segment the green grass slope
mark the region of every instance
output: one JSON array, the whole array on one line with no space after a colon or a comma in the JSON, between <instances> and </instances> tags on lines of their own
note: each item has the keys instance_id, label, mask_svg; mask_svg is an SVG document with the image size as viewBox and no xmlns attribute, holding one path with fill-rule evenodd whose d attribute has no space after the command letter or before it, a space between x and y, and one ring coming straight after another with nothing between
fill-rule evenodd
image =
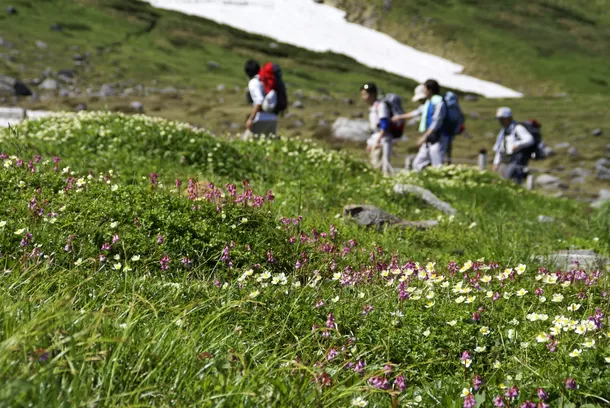
<instances>
[{"instance_id":1,"label":"green grass slope","mask_svg":"<svg viewBox=\"0 0 610 408\"><path fill-rule=\"evenodd\" d=\"M543 387L550 405L603 407L608 399L610 344L608 329L607 271L538 269L537 255L572 246L610 253L608 208L590 212L583 204L529 193L488 173L453 167L389 180L344 154L326 151L309 142L290 140L228 142L182 124L146 117L105 114L54 117L0 132L3 147L0 171L0 248L2 268L0 275L0 404L8 406L304 406L463 406L465 402L490 407L497 398L512 406L538 400L537 389ZM441 218L440 226L427 231L363 229L337 215L344 203L370 203L409 219ZM455 217L443 216L415 198L394 196L390 191L397 180L425 186L459 210ZM540 225L536 219L540 213L558 218L556 223Z\"/></svg>"},{"instance_id":2,"label":"green grass slope","mask_svg":"<svg viewBox=\"0 0 610 408\"><path fill-rule=\"evenodd\" d=\"M607 61L610 57L610 9L608 1L518 0L499 2L480 0L445 0L430 2L407 0L394 2L390 12L382 11L383 0L337 0L332 2L348 11L349 19L358 22L368 22L399 40L422 50L451 59L464 65L468 74L499 82L531 96L546 95L558 92L607 94L609 89L610 66Z\"/></svg>"}]
</instances>

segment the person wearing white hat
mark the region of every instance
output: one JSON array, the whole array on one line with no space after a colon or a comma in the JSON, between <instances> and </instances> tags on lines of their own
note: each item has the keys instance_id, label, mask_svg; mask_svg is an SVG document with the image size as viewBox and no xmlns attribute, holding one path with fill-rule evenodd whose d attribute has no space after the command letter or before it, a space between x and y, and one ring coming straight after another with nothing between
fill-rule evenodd
<instances>
[{"instance_id":1,"label":"person wearing white hat","mask_svg":"<svg viewBox=\"0 0 610 408\"><path fill-rule=\"evenodd\" d=\"M525 170L529 162L531 155L528 150L535 144L535 140L531 133L522 125L514 120L512 110L507 107L502 107L497 110L496 118L500 123L502 128L498 135L496 142L494 146L495 156L493 164L494 171L498 171L502 162L508 164L502 174L504 178L511 179L521 184L525 178L526 174Z\"/></svg>"}]
</instances>

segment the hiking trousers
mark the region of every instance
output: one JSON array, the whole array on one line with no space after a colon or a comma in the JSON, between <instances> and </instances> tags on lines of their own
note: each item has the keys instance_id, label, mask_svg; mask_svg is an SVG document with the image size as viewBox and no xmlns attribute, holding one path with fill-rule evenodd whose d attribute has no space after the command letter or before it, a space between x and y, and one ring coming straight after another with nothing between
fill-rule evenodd
<instances>
[{"instance_id":1,"label":"hiking trousers","mask_svg":"<svg viewBox=\"0 0 610 408\"><path fill-rule=\"evenodd\" d=\"M268 136L268 137L277 135L277 120L260 120L254 122L251 130L247 129L243 135L243 139L247 139L253 137L264 136Z\"/></svg>"},{"instance_id":2,"label":"hiking trousers","mask_svg":"<svg viewBox=\"0 0 610 408\"><path fill-rule=\"evenodd\" d=\"M509 157L508 162L504 170L501 174L503 178L514 180L518 184L522 184L527 176L526 167L528 166L530 155L518 152Z\"/></svg>"},{"instance_id":3,"label":"hiking trousers","mask_svg":"<svg viewBox=\"0 0 610 408\"><path fill-rule=\"evenodd\" d=\"M421 146L413 162L412 166L414 171L421 171L428 166L439 167L443 165L449 149L451 138L447 136L441 136L440 140L433 144L429 143L426 143Z\"/></svg>"}]
</instances>

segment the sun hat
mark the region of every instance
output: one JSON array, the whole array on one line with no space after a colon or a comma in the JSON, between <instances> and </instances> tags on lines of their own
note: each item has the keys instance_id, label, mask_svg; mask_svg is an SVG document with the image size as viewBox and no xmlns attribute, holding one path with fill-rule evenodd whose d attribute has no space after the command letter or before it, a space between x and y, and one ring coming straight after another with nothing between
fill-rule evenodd
<instances>
[{"instance_id":1,"label":"sun hat","mask_svg":"<svg viewBox=\"0 0 610 408\"><path fill-rule=\"evenodd\" d=\"M496 117L497 119L504 118L512 118L513 116L512 110L510 108L506 107L502 107L497 110Z\"/></svg>"},{"instance_id":2,"label":"sun hat","mask_svg":"<svg viewBox=\"0 0 610 408\"><path fill-rule=\"evenodd\" d=\"M423 99L426 99L425 88L426 87L422 84L421 84L417 86L414 91L414 95L412 99L413 102L417 102Z\"/></svg>"}]
</instances>

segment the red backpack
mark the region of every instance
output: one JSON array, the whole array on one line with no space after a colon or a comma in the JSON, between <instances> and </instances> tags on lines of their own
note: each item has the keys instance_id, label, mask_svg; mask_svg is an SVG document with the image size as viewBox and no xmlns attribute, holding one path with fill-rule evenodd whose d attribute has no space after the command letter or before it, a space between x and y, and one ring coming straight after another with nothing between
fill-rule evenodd
<instances>
[{"instance_id":1,"label":"red backpack","mask_svg":"<svg viewBox=\"0 0 610 408\"><path fill-rule=\"evenodd\" d=\"M277 104L274 112L277 114L284 112L287 108L288 103L286 89L285 85L282 78L282 74L279 65L268 62L262 66L259 72L259 77L264 86L265 95L274 90L277 92Z\"/></svg>"}]
</instances>

